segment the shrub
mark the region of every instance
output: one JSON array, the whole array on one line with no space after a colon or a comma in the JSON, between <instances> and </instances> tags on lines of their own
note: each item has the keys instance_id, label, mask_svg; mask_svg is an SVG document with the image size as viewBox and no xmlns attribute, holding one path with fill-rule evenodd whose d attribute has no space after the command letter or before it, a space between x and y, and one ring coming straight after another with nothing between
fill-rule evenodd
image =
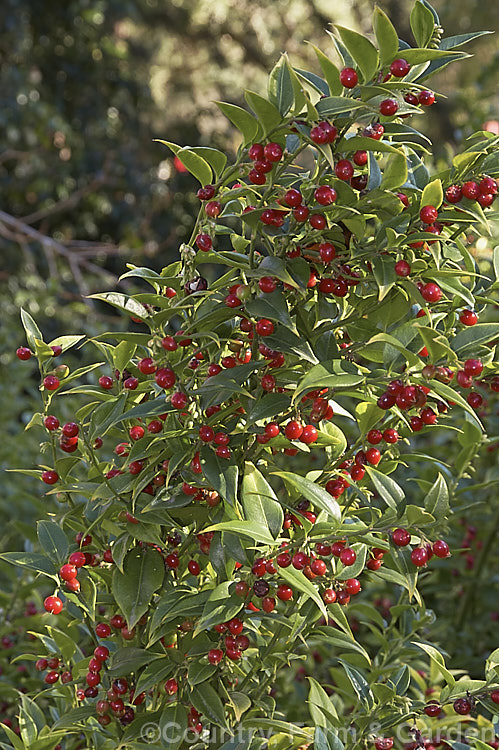
<instances>
[{"instance_id":1,"label":"shrub","mask_svg":"<svg viewBox=\"0 0 499 750\"><path fill-rule=\"evenodd\" d=\"M494 346L499 324L492 321L499 257L479 266L469 247L472 228L485 225L497 192L497 138L480 131L449 167L430 177L423 159L432 145L405 121L439 98L426 84L430 75L465 54L457 50L470 36L445 39L429 4L417 1L410 17L418 48L405 45L382 10L373 12L377 46L348 28L336 27L335 45L343 64L341 71L317 48L322 76L293 68L284 55L270 74L268 96L246 91L250 112L224 102L218 106L243 135L236 162L228 167L221 151L165 143L200 183L200 208L190 243L180 246L180 259L159 273L133 266L123 275L153 288L130 296L115 291L96 295L144 326L142 332L112 332L89 340L69 335L47 345L31 316L23 312L28 347L18 352L22 360L35 353L40 366L43 409L30 423L45 430L45 464L27 473L40 478L59 503L57 515L38 522L38 551L2 554L4 559L42 576L46 619L37 618L38 666L48 686L21 697L20 734L25 747L105 748L180 747L340 749L374 744L377 750L445 744L459 750L463 742L494 743L499 652L486 645L479 676L449 669L435 638L434 616L421 595L449 573L446 559L459 543L443 539L453 517L498 477L486 471L477 483L471 478L478 455L492 445L482 427L499 386ZM81 344L96 346L101 361L72 372L53 357ZM82 397L72 421L58 425L58 405L66 393ZM479 570L486 569L492 543L486 543ZM467 727L480 728L480 740L465 737ZM22 746L12 730L5 729L13 747Z\"/></svg>"}]
</instances>

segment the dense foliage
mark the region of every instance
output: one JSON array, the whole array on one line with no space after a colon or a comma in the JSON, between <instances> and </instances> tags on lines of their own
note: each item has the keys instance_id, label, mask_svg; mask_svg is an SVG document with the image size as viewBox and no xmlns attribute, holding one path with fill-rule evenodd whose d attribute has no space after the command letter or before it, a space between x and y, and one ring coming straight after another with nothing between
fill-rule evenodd
<instances>
[{"instance_id":1,"label":"dense foliage","mask_svg":"<svg viewBox=\"0 0 499 750\"><path fill-rule=\"evenodd\" d=\"M31 651L18 656L22 686L18 735L7 726L7 748L91 748L200 747L340 750L374 743L377 750L472 744L479 750L492 746L499 699L499 651L493 646L494 598L489 590L499 517L494 489L499 476L494 464L499 371L495 355L499 254L479 260L471 251L476 228L486 231L493 216L499 169L496 136L481 130L449 165L430 177L424 162L432 143L407 122L439 98L426 82L438 70L463 56L459 47L474 36L444 38L434 9L417 0L409 18L417 47L401 41L387 16L377 8L372 19L377 46L345 26L335 26L334 42L342 69L314 47L321 75L294 67L284 55L269 75L267 98L248 89L244 95L250 110L220 102L219 107L243 138L233 164L221 150L162 142L200 183L200 207L190 241L180 246L180 259L158 271L132 265L122 279L142 286L136 293L111 292L94 295L133 321L133 330L57 337L47 343L30 313L21 313L28 343L17 351L20 360L38 359L43 410L34 413L28 428L44 432L41 466L19 471L45 483L55 511L38 522L36 543L22 552L2 553L19 585L5 624L20 640L30 617ZM478 615L485 619L474 644L462 644L448 626ZM97 351L99 361L75 368L65 353L72 348ZM74 414L67 416L67 399L79 400ZM448 614L440 625L431 608Z\"/></svg>"}]
</instances>

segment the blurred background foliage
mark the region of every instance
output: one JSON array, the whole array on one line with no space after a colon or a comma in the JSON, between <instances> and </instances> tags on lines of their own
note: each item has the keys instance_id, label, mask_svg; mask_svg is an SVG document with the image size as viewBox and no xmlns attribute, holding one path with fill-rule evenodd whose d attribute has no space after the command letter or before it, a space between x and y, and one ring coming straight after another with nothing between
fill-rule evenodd
<instances>
[{"instance_id":1,"label":"blurred background foliage","mask_svg":"<svg viewBox=\"0 0 499 750\"><path fill-rule=\"evenodd\" d=\"M63 333L85 332L88 336L125 324L84 298L87 294L113 288L127 261L159 269L176 257L178 245L188 237L197 203L193 178L177 169L169 153L152 139L161 137L182 144L214 145L229 152L236 147L235 135L213 102L220 99L244 106L243 88L264 91L267 73L285 49L296 66L316 70L315 55L304 39L333 55L333 46L325 30L334 21L369 33L374 0L204 0L20 0L2 0L0 7L0 127L4 136L0 159L0 297L2 324L0 331L0 388L6 433L1 445L1 467L37 464L39 430L23 431L38 403L34 367L16 360L15 349L25 341L19 321L19 306L25 307L35 318L49 340ZM480 38L466 49L475 56L448 68L434 80L439 102L428 113L423 128L435 142L437 159L447 159L469 134L485 126L498 129L496 75L499 53L495 35ZM16 549L34 537L33 521L51 506L34 480L15 474L2 474L1 549ZM499 27L499 4L470 0L434 0L446 36ZM380 0L379 4L393 20L402 38L414 44L408 23L412 0ZM446 593L455 586L448 571L436 594L448 610L455 606ZM456 568L462 568L466 587L474 588L474 571L463 558ZM486 259L490 251L490 238L476 237L476 254ZM15 571L0 572L5 599ZM454 528L453 543L459 545L460 528ZM471 601L465 617L474 614ZM482 628L490 634L489 619ZM480 573L487 578L487 565Z\"/></svg>"}]
</instances>

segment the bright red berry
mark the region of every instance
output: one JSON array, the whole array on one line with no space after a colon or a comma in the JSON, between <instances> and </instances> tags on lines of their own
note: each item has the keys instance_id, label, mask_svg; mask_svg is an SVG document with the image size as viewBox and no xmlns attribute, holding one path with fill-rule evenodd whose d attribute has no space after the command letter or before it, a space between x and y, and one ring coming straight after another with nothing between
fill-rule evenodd
<instances>
[{"instance_id":1,"label":"bright red berry","mask_svg":"<svg viewBox=\"0 0 499 750\"><path fill-rule=\"evenodd\" d=\"M411 538L411 534L405 529L401 528L396 528L392 533L392 537L393 543L397 546L407 546L410 542Z\"/></svg>"},{"instance_id":2,"label":"bright red berry","mask_svg":"<svg viewBox=\"0 0 499 750\"><path fill-rule=\"evenodd\" d=\"M44 601L44 607L47 612L57 615L62 611L63 607L63 602L59 597L55 596L47 596Z\"/></svg>"},{"instance_id":3,"label":"bright red berry","mask_svg":"<svg viewBox=\"0 0 499 750\"><path fill-rule=\"evenodd\" d=\"M401 78L407 75L410 70L411 66L406 60L402 58L398 58L393 61L390 66L390 71L392 75L398 78Z\"/></svg>"},{"instance_id":4,"label":"bright red berry","mask_svg":"<svg viewBox=\"0 0 499 750\"><path fill-rule=\"evenodd\" d=\"M398 109L398 104L396 100L392 99L386 99L381 102L379 106L379 110L381 115L390 117L395 115Z\"/></svg>"},{"instance_id":5,"label":"bright red berry","mask_svg":"<svg viewBox=\"0 0 499 750\"><path fill-rule=\"evenodd\" d=\"M346 88L351 89L357 85L358 81L358 77L357 73L354 69L349 67L344 67L340 72L340 81L342 85Z\"/></svg>"}]
</instances>

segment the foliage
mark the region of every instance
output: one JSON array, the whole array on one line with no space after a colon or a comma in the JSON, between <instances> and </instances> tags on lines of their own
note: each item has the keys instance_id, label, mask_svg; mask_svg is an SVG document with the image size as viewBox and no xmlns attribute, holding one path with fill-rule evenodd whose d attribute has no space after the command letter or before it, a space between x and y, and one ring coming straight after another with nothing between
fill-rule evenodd
<instances>
[{"instance_id":1,"label":"foliage","mask_svg":"<svg viewBox=\"0 0 499 750\"><path fill-rule=\"evenodd\" d=\"M413 749L443 741L460 750L468 727L480 729L480 738L465 737L478 750L494 740L498 659L485 628L480 645L480 664L469 676L423 596L438 604L451 575L442 532L449 528L452 553L459 551L456 516L467 522L481 515L489 533L473 571L484 579L492 565L498 517L493 498L498 470L486 461L497 446L485 430L499 385L495 347L499 326L493 315L498 286L498 255L479 266L469 248L469 232L493 219L499 167L496 137L479 131L452 163L430 177L424 159L432 144L406 120L431 102L430 74L461 57L460 40L445 43L429 4L416 0L410 20L418 48L402 43L387 16L376 8L373 21L376 43L344 26L336 26L334 39L342 71L319 48L315 51L322 75L293 67L285 54L270 72L267 96L246 90L247 109L219 104L242 137L234 164L219 149L163 143L201 184L199 213L189 242L180 247L180 259L158 272L131 264L122 278L141 287L135 294L115 291L94 295L140 327L87 337L67 335L45 343L33 316L21 312L29 349L39 362L43 411L34 414L28 428L44 432L40 465L17 470L44 483L56 510L37 524L37 545L0 556L18 567L19 586L34 591L50 615L33 614L34 655L49 687L41 691L28 667L19 716L20 737L7 728L5 748L110 748L172 747L268 748L352 748L374 743L377 750L405 745ZM97 350L98 360L74 369L65 353L74 347ZM474 606L472 580L464 578L460 622ZM401 57L410 64L404 75L387 75L390 64ZM68 396L80 403L70 422L61 419ZM8 623L20 615L14 602ZM428 709L427 695L439 703Z\"/></svg>"}]
</instances>

